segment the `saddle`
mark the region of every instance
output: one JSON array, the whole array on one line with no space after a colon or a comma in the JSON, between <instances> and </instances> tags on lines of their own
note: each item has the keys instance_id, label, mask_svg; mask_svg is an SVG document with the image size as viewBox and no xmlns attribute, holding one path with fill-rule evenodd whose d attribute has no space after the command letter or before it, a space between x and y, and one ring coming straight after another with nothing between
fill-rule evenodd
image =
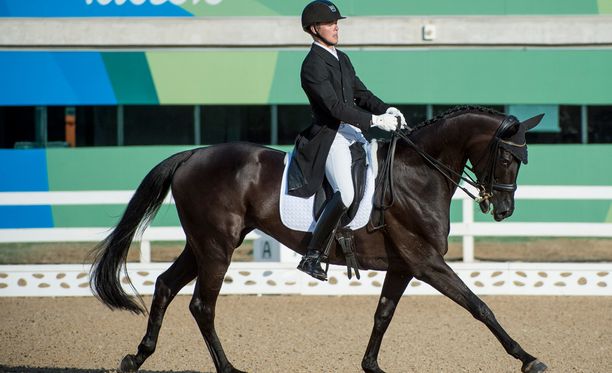
<instances>
[{"instance_id":1,"label":"saddle","mask_svg":"<svg viewBox=\"0 0 612 373\"><path fill-rule=\"evenodd\" d=\"M349 147L351 155L351 172L355 197L351 205L334 230L328 239L321 260L326 263L326 274L329 267L327 260L331 247L332 238L335 238L341 248L346 260L348 278L352 279L352 271L353 269L358 280L360 279L359 266L355 255L356 251L352 229L345 227L354 219L365 191L367 172L367 155L361 143L356 142ZM317 221L323 211L327 202L333 196L333 189L325 177L322 187L316 192L313 207L313 215Z\"/></svg>"}]
</instances>

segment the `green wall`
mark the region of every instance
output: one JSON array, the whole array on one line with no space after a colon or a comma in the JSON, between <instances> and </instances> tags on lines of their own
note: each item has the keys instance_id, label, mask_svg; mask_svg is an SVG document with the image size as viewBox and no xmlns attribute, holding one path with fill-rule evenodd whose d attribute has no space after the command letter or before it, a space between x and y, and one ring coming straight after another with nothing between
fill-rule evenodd
<instances>
[{"instance_id":1,"label":"green wall","mask_svg":"<svg viewBox=\"0 0 612 373\"><path fill-rule=\"evenodd\" d=\"M612 12L612 2L608 0L460 0L378 0L374 1L354 0L335 0L334 2L339 8L342 14L350 16L385 15L557 15L590 14L603 14ZM180 7L197 16L299 16L307 1L301 2L282 0L224 0L215 5L210 5L202 1L195 5L190 0Z\"/></svg>"},{"instance_id":2,"label":"green wall","mask_svg":"<svg viewBox=\"0 0 612 373\"><path fill-rule=\"evenodd\" d=\"M238 105L261 104L307 104L307 99L300 85L300 69L308 47L278 50L245 49L211 50L156 50L125 52L107 51L0 51L0 82L6 81L7 89L0 90L0 106L90 105L130 105L217 104ZM345 49L363 82L384 101L396 104L501 104L505 105L542 104L612 105L612 73L612 49L529 48L525 49L427 49L421 48L375 49Z\"/></svg>"},{"instance_id":3,"label":"green wall","mask_svg":"<svg viewBox=\"0 0 612 373\"><path fill-rule=\"evenodd\" d=\"M404 49L400 50L347 50L358 74L368 87L385 101L400 104L593 104L612 104L612 76L609 72L612 65L612 50L556 49L497 49L443 50ZM304 104L308 102L301 88L299 77L301 64L307 49L282 51L257 51L253 50L177 52L173 51L155 51L145 52L160 104ZM125 75L120 68L108 71L112 79L114 73Z\"/></svg>"}]
</instances>

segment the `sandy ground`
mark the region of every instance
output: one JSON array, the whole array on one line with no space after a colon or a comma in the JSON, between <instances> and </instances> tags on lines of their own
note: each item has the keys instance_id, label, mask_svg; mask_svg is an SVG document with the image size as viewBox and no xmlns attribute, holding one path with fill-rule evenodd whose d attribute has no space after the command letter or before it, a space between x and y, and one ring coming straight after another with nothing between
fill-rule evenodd
<instances>
[{"instance_id":1,"label":"sandy ground","mask_svg":"<svg viewBox=\"0 0 612 373\"><path fill-rule=\"evenodd\" d=\"M221 296L217 308L217 330L229 357L236 367L251 372L358 372L372 326L377 297ZM134 353L146 327L146 318L123 312L112 312L93 298L0 298L0 372L80 373L114 371L125 353ZM520 372L520 362L508 356L487 328L443 296L405 296L400 304L383 343L379 363L389 372ZM483 297L507 331L529 352L548 364L551 372L579 372L612 373L612 297L508 297L488 296ZM188 308L189 296L179 296L168 310L156 353L142 367L144 372L213 372L214 366Z\"/></svg>"},{"instance_id":2,"label":"sandy ground","mask_svg":"<svg viewBox=\"0 0 612 373\"><path fill-rule=\"evenodd\" d=\"M378 297L221 296L217 308L217 330L229 357L236 367L251 372L358 372L372 326ZM0 298L0 372L57 373L114 372L123 356L135 352L146 328L146 318L123 312L112 312L93 298ZM382 368L390 372L520 372L520 363L508 355L486 327L471 317L469 313L442 296L403 297L383 343L379 361ZM612 373L612 297L488 297L483 297L507 332L529 352L548 364L551 372ZM168 309L157 351L143 366L143 372L214 372L214 366L195 323L188 310L189 297L180 295ZM528 239L502 242L476 242L476 258L482 260L562 261L612 261L612 240L582 239ZM5 246L0 251L0 263L83 263L90 244L21 245ZM168 244L153 248L153 260L170 262L181 250L180 244ZM461 260L460 244L452 243L446 260ZM251 252L248 246L235 251L234 261L250 260ZM130 250L130 260L138 260L138 249Z\"/></svg>"}]
</instances>

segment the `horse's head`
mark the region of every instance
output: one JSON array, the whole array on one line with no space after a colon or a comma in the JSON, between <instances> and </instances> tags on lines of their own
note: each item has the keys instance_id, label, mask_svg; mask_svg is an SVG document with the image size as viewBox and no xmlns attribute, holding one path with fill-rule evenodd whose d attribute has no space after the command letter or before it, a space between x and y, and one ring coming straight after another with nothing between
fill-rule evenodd
<instances>
[{"instance_id":1,"label":"horse's head","mask_svg":"<svg viewBox=\"0 0 612 373\"><path fill-rule=\"evenodd\" d=\"M525 133L539 124L544 114L540 114L521 123L515 116L506 116L497 129L489 144L488 153L483 164L476 164L474 168L481 188L479 205L483 213L487 213L493 204L492 215L496 221L500 221L512 215L514 208L514 193L517 187L516 181L521 163L527 164L528 160Z\"/></svg>"}]
</instances>

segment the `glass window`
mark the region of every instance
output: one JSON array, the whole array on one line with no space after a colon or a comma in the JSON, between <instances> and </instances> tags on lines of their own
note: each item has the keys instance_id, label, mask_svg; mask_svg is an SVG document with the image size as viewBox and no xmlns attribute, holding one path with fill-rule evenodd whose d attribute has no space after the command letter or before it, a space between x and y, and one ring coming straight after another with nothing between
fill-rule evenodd
<instances>
[{"instance_id":1,"label":"glass window","mask_svg":"<svg viewBox=\"0 0 612 373\"><path fill-rule=\"evenodd\" d=\"M248 106L226 105L205 105L201 107L201 122L202 144L212 144L229 142L234 141L246 141L263 144L269 144L271 138L270 133L271 115L270 106L266 105L252 105Z\"/></svg>"},{"instance_id":2,"label":"glass window","mask_svg":"<svg viewBox=\"0 0 612 373\"><path fill-rule=\"evenodd\" d=\"M612 143L612 106L588 106L589 143Z\"/></svg>"},{"instance_id":3,"label":"glass window","mask_svg":"<svg viewBox=\"0 0 612 373\"><path fill-rule=\"evenodd\" d=\"M117 106L78 106L76 110L75 118L76 122L76 146L113 146L117 145Z\"/></svg>"},{"instance_id":4,"label":"glass window","mask_svg":"<svg viewBox=\"0 0 612 373\"><path fill-rule=\"evenodd\" d=\"M308 127L311 123L312 117L311 110L309 105L278 105L278 145L291 145L294 143L295 139L299 132Z\"/></svg>"},{"instance_id":5,"label":"glass window","mask_svg":"<svg viewBox=\"0 0 612 373\"><path fill-rule=\"evenodd\" d=\"M559 105L559 121L560 135L559 142L566 143L581 143L581 106L577 105Z\"/></svg>"},{"instance_id":6,"label":"glass window","mask_svg":"<svg viewBox=\"0 0 612 373\"><path fill-rule=\"evenodd\" d=\"M0 147L5 148L13 148L17 142L29 142L31 143L35 141L35 107L29 106L25 107L0 107Z\"/></svg>"},{"instance_id":7,"label":"glass window","mask_svg":"<svg viewBox=\"0 0 612 373\"><path fill-rule=\"evenodd\" d=\"M65 125L66 127L65 106L48 106L47 109L47 141L50 143L61 143L65 142Z\"/></svg>"},{"instance_id":8,"label":"glass window","mask_svg":"<svg viewBox=\"0 0 612 373\"><path fill-rule=\"evenodd\" d=\"M559 121L559 113L557 105L509 105L508 110L508 114L514 115L516 117L521 121L528 119L540 114L545 114L545 115L540 124L531 131L536 132L543 132L556 133L560 132Z\"/></svg>"},{"instance_id":9,"label":"glass window","mask_svg":"<svg viewBox=\"0 0 612 373\"><path fill-rule=\"evenodd\" d=\"M509 105L508 113L516 116L519 120L523 121L539 114L544 113L545 115L540 124L526 134L526 139L529 144L544 143L559 143L561 138L561 132L559 116L559 109L557 105Z\"/></svg>"},{"instance_id":10,"label":"glass window","mask_svg":"<svg viewBox=\"0 0 612 373\"><path fill-rule=\"evenodd\" d=\"M163 106L124 106L124 145L173 145L194 144L194 111L193 106L177 106L165 105Z\"/></svg>"}]
</instances>

